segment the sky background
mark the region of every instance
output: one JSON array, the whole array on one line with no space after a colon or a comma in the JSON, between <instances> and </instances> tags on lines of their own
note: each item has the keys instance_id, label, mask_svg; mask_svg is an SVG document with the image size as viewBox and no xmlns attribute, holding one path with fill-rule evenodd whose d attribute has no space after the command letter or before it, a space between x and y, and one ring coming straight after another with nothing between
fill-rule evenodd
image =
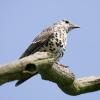
<instances>
[{"instance_id":1,"label":"sky background","mask_svg":"<svg viewBox=\"0 0 100 100\"><path fill-rule=\"evenodd\" d=\"M44 28L49 26L53 23L59 20L65 19L70 20L74 23L80 26L82 28L75 30L71 31L68 35L68 46L66 50L65 54L60 63L70 66L71 70L75 73L77 78L87 76L96 75L100 75L100 21L100 0L0 0L0 62L1 64L10 62L19 58L19 57L24 51L31 42L35 36L41 32ZM99 100L100 98L100 91L86 94L84 94L77 96L70 96L64 93L58 88L56 84L46 81L42 80L39 74L18 87L14 86L16 82L12 82L5 84L0 87L0 98L2 98L2 100L22 100L20 99L27 100L81 100L87 100L89 99L94 100Z\"/></svg>"}]
</instances>

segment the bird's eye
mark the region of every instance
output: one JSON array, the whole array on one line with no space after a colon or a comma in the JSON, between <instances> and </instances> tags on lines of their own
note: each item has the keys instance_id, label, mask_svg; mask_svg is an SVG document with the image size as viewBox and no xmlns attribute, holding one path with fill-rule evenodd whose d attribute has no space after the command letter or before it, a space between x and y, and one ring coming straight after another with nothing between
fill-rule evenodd
<instances>
[{"instance_id":1,"label":"bird's eye","mask_svg":"<svg viewBox=\"0 0 100 100\"><path fill-rule=\"evenodd\" d=\"M70 21L66 21L64 22L68 24L69 22Z\"/></svg>"}]
</instances>

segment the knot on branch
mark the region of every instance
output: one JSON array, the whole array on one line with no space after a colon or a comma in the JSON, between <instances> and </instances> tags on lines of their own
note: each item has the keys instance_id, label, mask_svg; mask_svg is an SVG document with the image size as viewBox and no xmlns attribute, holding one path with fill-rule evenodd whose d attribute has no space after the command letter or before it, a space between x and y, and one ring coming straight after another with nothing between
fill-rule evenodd
<instances>
[{"instance_id":1,"label":"knot on branch","mask_svg":"<svg viewBox=\"0 0 100 100\"><path fill-rule=\"evenodd\" d=\"M25 73L34 74L35 71L36 73L37 69L37 68L35 64L34 64L28 63L30 64L27 64L24 71L23 72Z\"/></svg>"}]
</instances>

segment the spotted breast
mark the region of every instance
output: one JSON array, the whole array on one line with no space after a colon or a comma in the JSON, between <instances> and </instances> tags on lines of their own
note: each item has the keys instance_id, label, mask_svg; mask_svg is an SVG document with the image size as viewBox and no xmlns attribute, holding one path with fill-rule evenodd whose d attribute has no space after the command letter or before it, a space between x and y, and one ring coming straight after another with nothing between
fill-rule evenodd
<instances>
[{"instance_id":1,"label":"spotted breast","mask_svg":"<svg viewBox=\"0 0 100 100\"><path fill-rule=\"evenodd\" d=\"M67 39L67 35L66 30L65 30L62 28L57 27L59 28L56 27L56 30L55 28L54 26L54 30L55 30L50 39L48 41L39 51L43 52L42 51L50 52L54 54L56 56L57 60L60 60L58 59L64 55L65 47L66 49Z\"/></svg>"}]
</instances>

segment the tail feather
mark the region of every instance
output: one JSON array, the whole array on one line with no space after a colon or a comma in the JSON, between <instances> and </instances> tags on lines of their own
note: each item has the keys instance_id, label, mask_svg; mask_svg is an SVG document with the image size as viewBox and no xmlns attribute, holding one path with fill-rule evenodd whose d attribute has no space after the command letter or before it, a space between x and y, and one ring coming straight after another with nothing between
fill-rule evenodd
<instances>
[{"instance_id":1,"label":"tail feather","mask_svg":"<svg viewBox=\"0 0 100 100\"><path fill-rule=\"evenodd\" d=\"M36 73L30 76L18 81L15 85L16 87L20 85L24 82L26 81L38 73L37 71Z\"/></svg>"}]
</instances>

